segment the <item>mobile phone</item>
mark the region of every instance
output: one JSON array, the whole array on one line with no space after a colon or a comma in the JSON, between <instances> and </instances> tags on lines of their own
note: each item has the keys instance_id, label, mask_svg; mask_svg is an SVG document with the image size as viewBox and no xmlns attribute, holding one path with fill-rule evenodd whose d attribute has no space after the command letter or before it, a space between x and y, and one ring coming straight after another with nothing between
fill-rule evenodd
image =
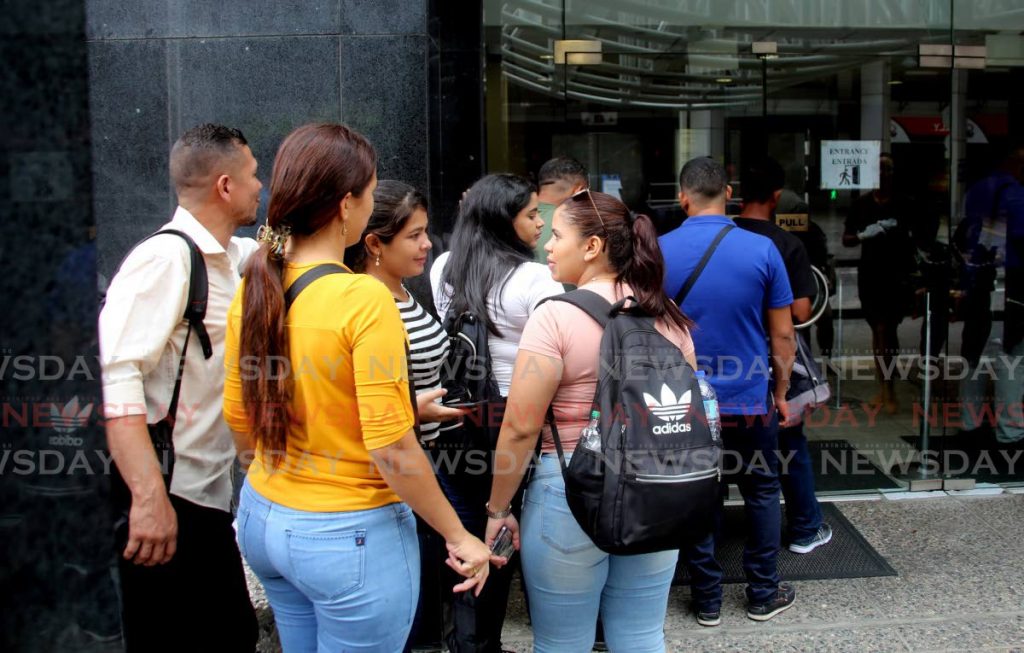
<instances>
[{"instance_id":1,"label":"mobile phone","mask_svg":"<svg viewBox=\"0 0 1024 653\"><path fill-rule=\"evenodd\" d=\"M443 402L444 406L452 408L467 409L471 409L479 406L485 402L479 401L455 401L453 402Z\"/></svg>"},{"instance_id":2,"label":"mobile phone","mask_svg":"<svg viewBox=\"0 0 1024 653\"><path fill-rule=\"evenodd\" d=\"M515 552L512 535L512 533L507 527L503 526L499 531L491 547L492 554L509 559Z\"/></svg>"}]
</instances>

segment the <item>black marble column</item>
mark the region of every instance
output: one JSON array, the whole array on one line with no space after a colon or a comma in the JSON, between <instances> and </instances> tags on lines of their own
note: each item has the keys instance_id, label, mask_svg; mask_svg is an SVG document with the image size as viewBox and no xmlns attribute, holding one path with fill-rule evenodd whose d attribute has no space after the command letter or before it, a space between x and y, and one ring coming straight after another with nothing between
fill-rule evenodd
<instances>
[{"instance_id":1,"label":"black marble column","mask_svg":"<svg viewBox=\"0 0 1024 653\"><path fill-rule=\"evenodd\" d=\"M0 334L0 377L3 381L0 417L0 651L119 650L120 628L113 573L110 514L106 508L108 456L101 424L96 338L97 293L95 224L92 210L88 66L85 38L85 4L80 0L57 0L43 4L19 0L6 3L0 23L0 46L5 64L0 75L0 107L6 120L0 138L2 143L0 197L3 316Z\"/></svg>"},{"instance_id":2,"label":"black marble column","mask_svg":"<svg viewBox=\"0 0 1024 653\"><path fill-rule=\"evenodd\" d=\"M462 192L483 175L485 168L484 127L483 22L483 3L459 3L430 0L430 33L431 37L430 60L430 199L432 206L433 231L440 235L451 231Z\"/></svg>"}]
</instances>

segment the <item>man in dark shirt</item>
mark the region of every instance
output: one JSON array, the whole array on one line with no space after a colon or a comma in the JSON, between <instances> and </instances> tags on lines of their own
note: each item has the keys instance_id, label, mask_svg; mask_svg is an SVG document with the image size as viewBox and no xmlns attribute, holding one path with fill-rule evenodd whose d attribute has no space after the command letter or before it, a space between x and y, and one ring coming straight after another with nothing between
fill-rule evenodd
<instances>
[{"instance_id":1,"label":"man in dark shirt","mask_svg":"<svg viewBox=\"0 0 1024 653\"><path fill-rule=\"evenodd\" d=\"M835 292L836 280L833 260L828 248L828 239L823 229L810 217L810 207L802 197L788 188L784 187L775 210L777 225L779 215L788 214L802 214L807 216L806 230L787 229L787 232L797 237L806 248L810 264L825 275L829 288L830 295ZM806 330L806 338L809 342L811 328L815 330L816 338L822 356L831 357L834 341L834 318L831 304L825 304L821 316L814 325ZM799 169L802 175L803 169L800 165Z\"/></svg>"},{"instance_id":2,"label":"man in dark shirt","mask_svg":"<svg viewBox=\"0 0 1024 653\"><path fill-rule=\"evenodd\" d=\"M900 347L897 332L898 325L912 309L914 293L911 277L915 267L911 225L916 209L910 200L893 192L893 159L888 153L880 156L880 186L856 199L851 207L846 220L842 243L848 247L861 246L861 256L858 265L858 292L864 316L871 329L873 354L881 388L879 396L870 402L884 406L887 414L895 414L898 410L893 379L885 377L885 370L893 369L892 361Z\"/></svg>"},{"instance_id":3,"label":"man in dark shirt","mask_svg":"<svg viewBox=\"0 0 1024 653\"><path fill-rule=\"evenodd\" d=\"M784 263L794 299L790 308L794 324L805 322L810 318L812 301L817 292L806 248L797 237L776 225L772 220L784 183L784 174L780 165L773 159L767 158L752 165L745 166L741 174L741 186L744 195L741 214L733 221L742 228L767 237L776 245ZM797 424L779 429L778 441L780 453L788 463L780 468L780 480L786 507L789 549L795 553L807 553L831 540L832 528L823 521L821 510L815 495L813 467L801 419Z\"/></svg>"}]
</instances>

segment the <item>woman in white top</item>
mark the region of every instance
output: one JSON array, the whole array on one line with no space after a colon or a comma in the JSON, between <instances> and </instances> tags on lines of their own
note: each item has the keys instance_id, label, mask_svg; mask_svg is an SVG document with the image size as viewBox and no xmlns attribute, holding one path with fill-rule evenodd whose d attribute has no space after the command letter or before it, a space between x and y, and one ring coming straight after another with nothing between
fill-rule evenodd
<instances>
[{"instance_id":1,"label":"woman in white top","mask_svg":"<svg viewBox=\"0 0 1024 653\"><path fill-rule=\"evenodd\" d=\"M484 318L490 334L489 343L493 373L502 395L507 395L520 337L530 314L541 300L564 291L562 285L554 281L547 266L533 260L533 249L539 240L544 222L539 216L536 188L526 178L504 173L485 176L471 187L462 201L449 252L442 255L435 261L430 274L436 308L443 321L450 309L457 314L468 311Z\"/></svg>"},{"instance_id":2,"label":"woman in white top","mask_svg":"<svg viewBox=\"0 0 1024 653\"><path fill-rule=\"evenodd\" d=\"M435 304L442 319L452 310L456 316L468 311L479 317L487 326L493 376L502 395L507 394L520 338L531 313L544 298L563 293L562 285L554 281L547 267L534 261L534 251L544 223L539 216L536 188L527 179L511 174L491 174L477 181L466 194L461 204L450 251L437 259L430 272ZM512 570L510 566L493 572L485 588L475 600L455 595L455 632L448 642L450 650L498 652ZM468 530L482 537L486 524L485 502L490 490L490 472L457 471L449 474L443 465L439 472L446 494ZM453 457L465 452L451 451Z\"/></svg>"}]
</instances>

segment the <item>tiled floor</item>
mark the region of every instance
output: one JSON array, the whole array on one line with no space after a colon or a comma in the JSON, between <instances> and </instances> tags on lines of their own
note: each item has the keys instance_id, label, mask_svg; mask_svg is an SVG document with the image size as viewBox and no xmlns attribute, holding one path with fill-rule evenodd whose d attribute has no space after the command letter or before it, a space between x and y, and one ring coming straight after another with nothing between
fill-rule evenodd
<instances>
[{"instance_id":1,"label":"tiled floor","mask_svg":"<svg viewBox=\"0 0 1024 653\"><path fill-rule=\"evenodd\" d=\"M993 497L942 497L926 499L859 501L839 504L842 511L899 573L898 577L796 582L797 605L768 623L756 623L745 617L742 585L725 585L722 626L701 629L687 609L688 589L673 588L665 627L668 652L786 653L823 652L833 653L934 652L938 651L1024 653L1024 494L1005 494ZM521 653L532 650L531 633L521 597L515 587L504 632L504 647ZM272 617L257 585L253 587L265 634L260 651L276 651Z\"/></svg>"}]
</instances>

